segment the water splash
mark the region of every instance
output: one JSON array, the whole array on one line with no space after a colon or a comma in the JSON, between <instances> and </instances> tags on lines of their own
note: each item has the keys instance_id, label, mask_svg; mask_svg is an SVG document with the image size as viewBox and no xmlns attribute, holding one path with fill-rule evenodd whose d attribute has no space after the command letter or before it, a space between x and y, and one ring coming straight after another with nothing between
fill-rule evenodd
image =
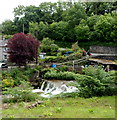
<instances>
[{"instance_id":1,"label":"water splash","mask_svg":"<svg viewBox=\"0 0 117 120\"><path fill-rule=\"evenodd\" d=\"M38 92L42 93L39 95L43 97L49 98L53 96L61 93L65 93L78 92L78 88L77 88L74 86L68 86L68 83L73 82L75 81L65 81L57 80L53 80L51 81L44 81L42 84L42 85L40 89L36 89L32 91L35 92L40 93ZM46 84L46 88L45 86Z\"/></svg>"}]
</instances>

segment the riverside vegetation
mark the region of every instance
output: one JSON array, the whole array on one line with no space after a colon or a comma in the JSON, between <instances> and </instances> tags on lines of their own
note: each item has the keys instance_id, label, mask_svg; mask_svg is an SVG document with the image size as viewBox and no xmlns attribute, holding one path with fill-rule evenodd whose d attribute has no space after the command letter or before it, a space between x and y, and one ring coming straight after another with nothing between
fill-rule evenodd
<instances>
[{"instance_id":1,"label":"riverside vegetation","mask_svg":"<svg viewBox=\"0 0 117 120\"><path fill-rule=\"evenodd\" d=\"M76 71L70 70L68 66L66 65L56 68L52 68L43 66L43 64L46 64L54 62L58 62L58 60L56 57L62 59L59 62L68 61L68 60L77 59L82 57L81 50L78 46L76 42L72 47L71 50L74 50L74 53L68 56L63 56L64 51L66 51L66 49L60 49L60 47L59 55L47 57L46 59L39 60L40 64L42 64L41 66L37 65L35 67L31 67L30 64L23 68L16 68L12 69L9 71L2 71L2 77L1 75L2 80L1 85L2 83L3 97L3 118L26 118L24 117L33 118L39 118L37 117L44 118L53 118L51 117L58 118L56 117L65 118L83 118L92 117L96 118L100 117L109 118L114 118L115 116L115 103L114 105L116 90L116 76L117 72L113 71L105 72L101 66L94 67L90 65L89 66L84 68L81 74ZM37 73L39 73L38 77L41 79L52 80L73 80L77 82L73 83L68 84L70 85L71 84L79 89L79 92L59 94L49 99L48 98L44 98L40 96L36 93L32 93L33 87L31 83L32 76L36 74ZM39 100L41 101L45 101L44 102L31 109L28 109L28 106ZM49 46L49 45L44 48L51 49L48 55L50 55L50 52L57 53L57 51L52 50ZM40 82L40 86L43 82L38 79L36 80Z\"/></svg>"},{"instance_id":2,"label":"riverside vegetation","mask_svg":"<svg viewBox=\"0 0 117 120\"><path fill-rule=\"evenodd\" d=\"M3 101L3 118L40 118L58 118L89 118L91 117L96 118L100 117L105 118L114 118L115 116L115 96L114 96L116 91L115 88L115 75L116 71L105 72L101 67L97 67L97 68L90 66L84 69L82 74L66 71L66 68L61 69L61 71L57 71L57 70L52 68L50 69L46 68L46 69L38 66L38 67L32 69L31 67L14 69L9 72L4 71L3 73L2 80L3 95L10 95L14 96L10 98L4 98ZM80 92L72 93L66 93L57 95L52 98L49 99L40 97L37 93L31 93L32 87L29 81L31 74L35 73L35 71L39 71L43 73L42 78L51 79L57 79L72 80L70 79L77 81L75 84L71 83L75 86L79 88ZM32 104L36 101L39 101L37 100L44 101L43 103L34 108L30 109L26 108Z\"/></svg>"},{"instance_id":3,"label":"riverside vegetation","mask_svg":"<svg viewBox=\"0 0 117 120\"><path fill-rule=\"evenodd\" d=\"M18 55L19 56L23 52L26 57L20 57L26 65L27 63L36 59L37 63L37 55L42 52L46 52L47 54L46 58L38 61L40 66L32 67L28 65L23 68L16 68L9 71L2 71L1 79L0 84L2 88L3 100L3 118L57 118L115 118L115 106L116 84L117 84L116 77L117 71L113 71L105 72L101 66L95 67L91 66L85 67L81 73L69 68L72 64L72 63L62 66L55 68L50 68L51 63L61 63L66 62L72 60L77 60L83 57L81 48L88 50L90 45L96 45L117 46L116 30L117 26L116 17L116 2L98 2L94 3L92 2L88 2L82 3L69 1L67 2L60 2L55 3L47 2L42 3L36 6L19 6L14 9L14 21L7 20L0 24L0 31L3 31L4 35L6 39L12 38L12 35L18 33L22 31L22 26L25 26L24 32L25 34L29 33L39 40L40 49L38 51L34 52L37 47L32 44L21 44L20 48L16 46ZM52 98L44 98L40 97L38 93L32 93L33 87L32 83L33 77L39 72L37 82L40 86L42 83L41 79L53 80L51 79L64 80L73 80L76 82L71 84L78 88L79 92L61 94L57 95ZM31 109L28 108L29 105L33 104L39 100L44 102ZM72 51L74 52L68 56L64 54L68 51ZM31 53L25 54L26 51ZM19 50L23 50L20 54ZM29 45L27 50L26 48L27 45ZM13 62L17 59L14 58L14 61L10 61ZM18 59L20 64L22 62ZM22 41L21 37L18 38ZM84 65L87 63L81 63ZM29 48L34 48L32 50ZM13 49L11 51L15 52ZM27 62L27 57L29 59ZM11 55L15 55L14 53ZM47 68L46 63L48 66Z\"/></svg>"}]
</instances>

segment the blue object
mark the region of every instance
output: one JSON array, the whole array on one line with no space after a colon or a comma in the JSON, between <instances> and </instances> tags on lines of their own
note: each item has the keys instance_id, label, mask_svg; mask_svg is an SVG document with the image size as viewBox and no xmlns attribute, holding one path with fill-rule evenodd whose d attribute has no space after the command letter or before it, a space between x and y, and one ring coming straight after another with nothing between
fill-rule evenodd
<instances>
[{"instance_id":1,"label":"blue object","mask_svg":"<svg viewBox=\"0 0 117 120\"><path fill-rule=\"evenodd\" d=\"M52 68L56 68L56 64L52 64Z\"/></svg>"},{"instance_id":2,"label":"blue object","mask_svg":"<svg viewBox=\"0 0 117 120\"><path fill-rule=\"evenodd\" d=\"M66 54L70 54L74 52L73 51L70 51L66 52Z\"/></svg>"},{"instance_id":3,"label":"blue object","mask_svg":"<svg viewBox=\"0 0 117 120\"><path fill-rule=\"evenodd\" d=\"M69 52L65 52L64 56L70 56L68 55L74 52L72 51L67 51Z\"/></svg>"}]
</instances>

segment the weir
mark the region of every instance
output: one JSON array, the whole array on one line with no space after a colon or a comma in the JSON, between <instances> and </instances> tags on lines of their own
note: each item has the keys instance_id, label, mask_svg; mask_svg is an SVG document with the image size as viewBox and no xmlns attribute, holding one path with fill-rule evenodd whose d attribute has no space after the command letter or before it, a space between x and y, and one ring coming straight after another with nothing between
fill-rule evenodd
<instances>
[{"instance_id":1,"label":"weir","mask_svg":"<svg viewBox=\"0 0 117 120\"><path fill-rule=\"evenodd\" d=\"M53 96L61 93L65 93L78 92L79 91L78 88L77 88L74 86L68 84L72 83L76 81L70 81L56 80L51 80L47 81L44 81L39 89L35 89L31 92L40 93L40 96L48 98L53 97Z\"/></svg>"}]
</instances>

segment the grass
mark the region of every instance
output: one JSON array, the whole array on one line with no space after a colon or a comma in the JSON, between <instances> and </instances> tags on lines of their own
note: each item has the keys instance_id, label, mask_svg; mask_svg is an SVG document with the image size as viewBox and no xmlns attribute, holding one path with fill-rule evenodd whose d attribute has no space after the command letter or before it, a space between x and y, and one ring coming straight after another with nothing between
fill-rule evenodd
<instances>
[{"instance_id":1,"label":"grass","mask_svg":"<svg viewBox=\"0 0 117 120\"><path fill-rule=\"evenodd\" d=\"M45 100L46 101L42 104L37 106L37 107L30 109L26 108L32 103L26 103L22 102L22 103L11 104L7 105L8 107L6 110L3 106L2 115L3 113L2 117L5 118L115 118L115 96L106 96L104 97L95 97L86 99L82 98L53 98ZM2 105L5 106L5 104Z\"/></svg>"}]
</instances>

